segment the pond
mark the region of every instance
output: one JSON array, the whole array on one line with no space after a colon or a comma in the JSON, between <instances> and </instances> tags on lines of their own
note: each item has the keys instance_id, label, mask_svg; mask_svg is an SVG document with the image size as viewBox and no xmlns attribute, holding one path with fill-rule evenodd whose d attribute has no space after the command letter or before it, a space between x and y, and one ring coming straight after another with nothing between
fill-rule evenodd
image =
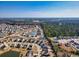
<instances>
[{"instance_id":1,"label":"pond","mask_svg":"<svg viewBox=\"0 0 79 59\"><path fill-rule=\"evenodd\" d=\"M38 33L37 32L33 32L35 31L31 32L31 35L34 36Z\"/></svg>"},{"instance_id":2,"label":"pond","mask_svg":"<svg viewBox=\"0 0 79 59\"><path fill-rule=\"evenodd\" d=\"M4 52L1 56L0 54L0 57L19 57L19 54L21 53L14 51L9 51L5 53Z\"/></svg>"}]
</instances>

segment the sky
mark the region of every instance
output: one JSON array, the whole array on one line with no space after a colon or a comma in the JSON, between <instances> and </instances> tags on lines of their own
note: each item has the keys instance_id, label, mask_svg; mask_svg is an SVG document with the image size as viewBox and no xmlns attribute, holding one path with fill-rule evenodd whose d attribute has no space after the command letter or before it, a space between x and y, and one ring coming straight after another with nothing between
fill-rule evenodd
<instances>
[{"instance_id":1,"label":"sky","mask_svg":"<svg viewBox=\"0 0 79 59\"><path fill-rule=\"evenodd\" d=\"M37 18L41 17L45 18L46 17L50 17L48 18L53 17L79 17L79 1L3 1L5 2L1 1L0 2L0 17L4 18L5 17L35 17L33 18L37 17L35 18L39 17Z\"/></svg>"}]
</instances>

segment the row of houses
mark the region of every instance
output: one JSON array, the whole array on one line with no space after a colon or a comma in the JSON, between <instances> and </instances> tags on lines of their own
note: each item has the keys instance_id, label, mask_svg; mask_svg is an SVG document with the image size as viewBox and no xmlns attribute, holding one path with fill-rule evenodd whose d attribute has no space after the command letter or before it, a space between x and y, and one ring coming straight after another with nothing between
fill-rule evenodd
<instances>
[{"instance_id":1,"label":"row of houses","mask_svg":"<svg viewBox=\"0 0 79 59\"><path fill-rule=\"evenodd\" d=\"M77 36L72 36L74 37L66 36L68 37L64 36L66 37L58 37L60 38L55 37L54 40L56 43L60 43L64 44L68 43L69 44L74 48L78 50L79 50L79 37Z\"/></svg>"}]
</instances>

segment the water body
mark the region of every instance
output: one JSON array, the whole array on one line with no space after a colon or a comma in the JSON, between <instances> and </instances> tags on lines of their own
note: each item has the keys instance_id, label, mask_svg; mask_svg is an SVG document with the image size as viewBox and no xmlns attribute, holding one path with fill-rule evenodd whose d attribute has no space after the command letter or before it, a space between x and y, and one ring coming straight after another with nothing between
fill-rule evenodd
<instances>
[{"instance_id":1,"label":"water body","mask_svg":"<svg viewBox=\"0 0 79 59\"><path fill-rule=\"evenodd\" d=\"M0 57L19 57L19 54L21 53L14 51L9 51L5 53L4 52L1 56L0 54Z\"/></svg>"},{"instance_id":2,"label":"water body","mask_svg":"<svg viewBox=\"0 0 79 59\"><path fill-rule=\"evenodd\" d=\"M30 35L34 36L38 33L34 31L30 33L32 34Z\"/></svg>"}]
</instances>

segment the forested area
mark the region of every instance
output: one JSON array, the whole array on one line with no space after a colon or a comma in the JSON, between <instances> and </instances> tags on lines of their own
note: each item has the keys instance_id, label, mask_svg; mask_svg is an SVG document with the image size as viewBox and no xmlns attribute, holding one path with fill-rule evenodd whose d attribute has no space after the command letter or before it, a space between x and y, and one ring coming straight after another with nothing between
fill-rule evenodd
<instances>
[{"instance_id":1,"label":"forested area","mask_svg":"<svg viewBox=\"0 0 79 59\"><path fill-rule=\"evenodd\" d=\"M49 37L62 36L79 36L79 24L57 24L53 23L55 24L51 23L43 23L42 25L45 35Z\"/></svg>"}]
</instances>

